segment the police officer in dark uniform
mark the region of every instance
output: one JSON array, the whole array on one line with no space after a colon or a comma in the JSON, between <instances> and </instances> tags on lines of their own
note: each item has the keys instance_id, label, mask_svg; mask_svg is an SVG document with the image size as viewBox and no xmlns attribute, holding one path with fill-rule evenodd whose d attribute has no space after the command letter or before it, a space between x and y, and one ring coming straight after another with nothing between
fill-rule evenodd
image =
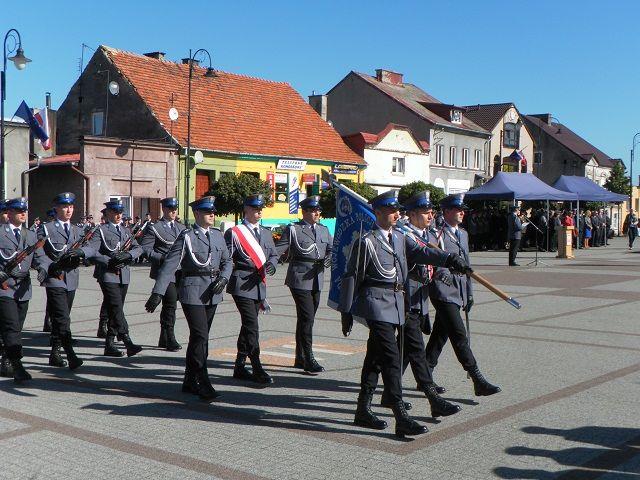
<instances>
[{"instance_id":1,"label":"police officer in dark uniform","mask_svg":"<svg viewBox=\"0 0 640 480\"><path fill-rule=\"evenodd\" d=\"M238 350L233 373L233 378L252 381L263 386L273 383L273 379L264 369L260 360L259 331L258 315L260 311L266 312L270 310L266 298L267 289L266 277L275 274L279 257L273 239L271 231L261 226L260 221L265 203L264 196L260 194L247 196L244 201L244 217L242 223L233 227L225 232L224 236L234 263L234 267L226 291L232 295L240 314L242 324L237 343ZM252 366L252 372L249 372L245 365L248 356Z\"/></svg>"},{"instance_id":2,"label":"police officer in dark uniform","mask_svg":"<svg viewBox=\"0 0 640 480\"><path fill-rule=\"evenodd\" d=\"M276 243L279 255L288 252L289 263L285 283L290 288L296 307L297 316L296 331L296 354L294 368L299 368L310 374L316 374L325 370L315 359L312 348L312 333L315 315L319 305L324 276L324 269L330 265L333 240L327 227L319 223L321 210L319 196L310 196L300 202L303 219L286 227L281 238Z\"/></svg>"},{"instance_id":3,"label":"police officer in dark uniform","mask_svg":"<svg viewBox=\"0 0 640 480\"><path fill-rule=\"evenodd\" d=\"M393 228L398 221L400 205L395 191L388 191L370 200L376 217L376 226L360 238L356 238L352 245L347 268L341 283L341 293L338 310L342 312L343 335L349 335L354 318L369 327L369 338L361 375L361 387L354 420L356 425L379 430L386 428L387 423L374 415L370 408L373 393L378 381L378 372L381 371L387 393L386 398L393 411L396 422L396 436L424 434L428 429L409 417L402 399L401 376L402 363L395 333L405 322L405 309L404 288L408 273L406 246L403 234ZM417 247L412 254L417 262L428 264L433 257L424 247Z\"/></svg>"},{"instance_id":4,"label":"police officer in dark uniform","mask_svg":"<svg viewBox=\"0 0 640 480\"><path fill-rule=\"evenodd\" d=\"M163 217L155 223L148 225L140 243L145 255L151 261L150 279L157 279L158 272L170 249L185 226L176 220L178 205L178 201L174 196L161 200ZM176 311L178 295L176 287L180 273L179 267L162 296L162 309L160 315L160 324L161 328L158 346L172 352L180 350L182 347L175 338L175 331Z\"/></svg>"},{"instance_id":5,"label":"police officer in dark uniform","mask_svg":"<svg viewBox=\"0 0 640 480\"><path fill-rule=\"evenodd\" d=\"M0 376L5 377L9 377L13 376L11 364L8 358L5 353L4 345L4 341L0 333ZM8 213L6 205L7 199L0 199L0 229L4 225L8 223Z\"/></svg>"},{"instance_id":6,"label":"police officer in dark uniform","mask_svg":"<svg viewBox=\"0 0 640 480\"><path fill-rule=\"evenodd\" d=\"M190 203L195 217L195 222L191 228L184 229L178 236L157 271L153 292L146 305L147 311L153 312L158 305L174 280L176 272L180 269L182 277L178 289L178 295L190 329L189 343L187 349L185 374L182 388L182 392L198 394L203 401L210 401L219 396L211 384L207 370L208 344L209 333L217 306L223 299L222 293L229 280L233 266L227 246L222 234L219 230L212 228L215 217L215 197L207 196Z\"/></svg>"},{"instance_id":7,"label":"police officer in dark uniform","mask_svg":"<svg viewBox=\"0 0 640 480\"><path fill-rule=\"evenodd\" d=\"M142 254L142 249L138 244L135 239L131 239L131 247L126 251L122 251L122 247L129 242L132 233L120 224L124 207L120 200L105 202L104 214L107 221L100 226L90 242L90 246L93 252L91 257L95 264L94 276L97 280L102 290L108 314L108 332L106 337L104 356L120 357L124 354L115 345L116 336L123 342L126 348L127 356L133 356L140 352L143 348L133 342L129 334L129 328L123 310L130 279L130 264Z\"/></svg>"},{"instance_id":8,"label":"police officer in dark uniform","mask_svg":"<svg viewBox=\"0 0 640 480\"><path fill-rule=\"evenodd\" d=\"M6 290L0 287L0 331L4 345L4 354L9 362L10 366L6 365L6 359L2 363L2 376L13 376L15 382L19 383L31 379L31 375L26 371L21 361L22 357L22 345L21 334L32 293L31 281L29 272L30 268L38 270L38 281L43 281L46 271L40 268L40 264L43 254L41 247L29 255L18 265L10 271L4 270L7 264L16 254L37 243L36 233L25 227L28 208L27 198L19 197L7 201L6 206L8 210L8 222L0 227L0 285L6 284Z\"/></svg>"},{"instance_id":9,"label":"police officer in dark uniform","mask_svg":"<svg viewBox=\"0 0 640 480\"><path fill-rule=\"evenodd\" d=\"M83 230L70 222L74 211L75 195L70 192L59 193L53 200L55 219L40 225L37 233L38 239L46 238L43 250L45 254L41 261L41 266L46 272L46 278L42 285L46 288L47 300L47 305L46 309L52 324L51 335L51 353L49 359L49 366L66 367L66 363L60 355L60 347L64 348L68 361L69 368L73 370L82 365L82 360L78 358L73 348L70 324L70 314L79 280L79 272L78 268L85 258L92 256L93 252L89 246L74 249L70 247L82 238Z\"/></svg>"},{"instance_id":10,"label":"police officer in dark uniform","mask_svg":"<svg viewBox=\"0 0 640 480\"><path fill-rule=\"evenodd\" d=\"M433 383L433 372L445 343L450 339L455 355L473 381L475 395L486 396L500 392L500 388L489 383L481 373L470 347L464 324L460 313L462 309L470 310L474 303L471 280L467 275L452 273L448 268L437 268L429 290L431 301L436 311L433 329L426 347L426 357L429 368L429 378L426 383ZM464 194L454 194L443 198L440 203L443 213L444 223L437 235L439 246L445 251L458 254L469 262L468 236L465 230L460 227L464 214Z\"/></svg>"},{"instance_id":11,"label":"police officer in dark uniform","mask_svg":"<svg viewBox=\"0 0 640 480\"><path fill-rule=\"evenodd\" d=\"M430 255L429 264L425 264L423 259L416 261L415 254L424 243L438 244L431 227L434 217L429 191L425 191L416 194L403 202L409 217L408 225L412 233L405 236L409 273L405 287L406 319L403 330L404 338L398 338L399 342L403 341L403 372L410 363L418 390L425 394L430 404L432 417L447 416L460 412L460 407L445 400L439 395L438 386L432 381L425 358L425 346L422 333L431 334L431 328L429 314L429 287L434 265L442 267L449 266L463 272L468 265L464 259L455 253L448 253L433 249L427 248ZM382 400L382 406L388 406L387 393L386 388Z\"/></svg>"}]
</instances>

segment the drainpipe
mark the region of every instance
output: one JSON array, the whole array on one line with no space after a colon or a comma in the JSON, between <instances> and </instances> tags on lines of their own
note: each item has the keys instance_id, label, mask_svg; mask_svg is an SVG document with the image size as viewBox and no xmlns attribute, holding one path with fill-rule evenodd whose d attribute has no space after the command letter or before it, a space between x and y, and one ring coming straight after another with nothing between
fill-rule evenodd
<instances>
[{"instance_id":1,"label":"drainpipe","mask_svg":"<svg viewBox=\"0 0 640 480\"><path fill-rule=\"evenodd\" d=\"M87 175L72 164L70 166L72 170L82 176L85 181L85 193L86 191L85 200L85 210L84 215L86 216L92 214L89 212L90 200L90 185L89 176Z\"/></svg>"}]
</instances>

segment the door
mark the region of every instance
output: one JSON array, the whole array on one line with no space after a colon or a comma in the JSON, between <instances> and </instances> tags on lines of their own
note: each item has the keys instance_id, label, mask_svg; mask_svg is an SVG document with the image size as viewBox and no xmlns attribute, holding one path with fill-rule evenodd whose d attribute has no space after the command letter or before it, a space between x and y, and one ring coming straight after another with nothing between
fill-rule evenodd
<instances>
[{"instance_id":1,"label":"door","mask_svg":"<svg viewBox=\"0 0 640 480\"><path fill-rule=\"evenodd\" d=\"M196 199L203 197L210 188L210 181L209 172L206 170L196 170Z\"/></svg>"}]
</instances>

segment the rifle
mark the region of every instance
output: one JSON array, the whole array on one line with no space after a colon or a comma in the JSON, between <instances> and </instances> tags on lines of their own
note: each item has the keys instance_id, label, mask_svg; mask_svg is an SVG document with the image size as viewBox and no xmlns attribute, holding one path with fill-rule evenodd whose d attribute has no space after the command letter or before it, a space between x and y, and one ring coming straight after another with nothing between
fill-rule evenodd
<instances>
[{"instance_id":1,"label":"rifle","mask_svg":"<svg viewBox=\"0 0 640 480\"><path fill-rule=\"evenodd\" d=\"M47 237L45 236L32 245L27 247L19 252L6 263L4 267L4 271L8 273L10 272L20 265L28 256L32 254L38 249L43 247ZM1 286L2 290L7 290L8 288L7 282L4 282Z\"/></svg>"},{"instance_id":2,"label":"rifle","mask_svg":"<svg viewBox=\"0 0 640 480\"><path fill-rule=\"evenodd\" d=\"M92 228L79 239L70 246L67 251L74 250L80 248L88 243L95 234L100 226L100 224L98 224ZM64 272L58 275L58 280L64 280Z\"/></svg>"},{"instance_id":3,"label":"rifle","mask_svg":"<svg viewBox=\"0 0 640 480\"><path fill-rule=\"evenodd\" d=\"M118 252L127 252L132 247L133 240L137 239L143 235L146 228L149 222L150 221L146 221L146 222L137 228L134 228L131 235L120 248Z\"/></svg>"}]
</instances>

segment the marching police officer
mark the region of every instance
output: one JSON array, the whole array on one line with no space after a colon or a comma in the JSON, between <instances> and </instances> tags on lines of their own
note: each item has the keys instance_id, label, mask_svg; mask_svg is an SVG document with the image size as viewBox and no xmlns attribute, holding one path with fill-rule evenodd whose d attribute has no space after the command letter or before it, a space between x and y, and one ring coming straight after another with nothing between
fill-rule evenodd
<instances>
[{"instance_id":1,"label":"marching police officer","mask_svg":"<svg viewBox=\"0 0 640 480\"><path fill-rule=\"evenodd\" d=\"M266 312L270 310L266 298L267 289L266 276L275 274L279 257L270 231L259 224L265 204L264 196L260 194L245 197L243 209L244 215L242 223L233 227L225 232L224 237L234 263L234 267L226 291L232 295L240 314L242 324L237 343L238 350L233 373L233 378L252 381L264 386L273 383L273 379L264 369L260 360L259 331L258 315L260 311ZM244 366L248 356L252 366L252 373Z\"/></svg>"},{"instance_id":2,"label":"marching police officer","mask_svg":"<svg viewBox=\"0 0 640 480\"><path fill-rule=\"evenodd\" d=\"M75 195L70 192L64 192L56 196L53 200L55 215L55 220L40 225L37 233L38 239L46 239L43 248L44 254L41 261L41 266L46 272L46 278L42 285L46 288L47 302L46 309L51 322L51 353L49 359L49 366L65 367L66 363L60 355L60 347L64 348L68 361L69 368L73 370L82 365L82 360L78 358L73 348L70 326L70 314L79 280L79 266L86 257L94 255L90 247L72 248L73 244L79 241L83 235L83 230L70 222L74 211Z\"/></svg>"},{"instance_id":3,"label":"marching police officer","mask_svg":"<svg viewBox=\"0 0 640 480\"><path fill-rule=\"evenodd\" d=\"M425 243L437 243L434 234L434 230L430 230L434 217L429 190L415 194L404 202L409 219L408 225L412 233L405 236L409 272L405 288L406 321L403 330L404 338L398 338L398 342L404 342L401 349L403 353L403 373L409 363L417 383L417 388L425 394L430 404L432 417L447 416L460 412L460 407L447 401L440 397L437 386L432 381L425 358L425 346L422 333L431 334L429 314L429 285L434 266L457 268L458 271L464 271L468 266L467 262L457 254L427 248L429 262L425 265L424 258L415 254L420 251L419 247ZM385 386L381 406L389 406L388 393Z\"/></svg>"},{"instance_id":4,"label":"marching police officer","mask_svg":"<svg viewBox=\"0 0 640 480\"><path fill-rule=\"evenodd\" d=\"M130 280L130 264L142 254L142 249L134 238L129 230L120 224L124 207L120 200L105 202L103 212L107 221L100 226L90 242L90 246L93 252L91 257L95 263L94 278L96 278L102 290L108 314L108 332L106 336L104 356L120 357L124 354L115 346L116 334L126 347L127 356L133 356L141 351L142 347L133 343L123 309ZM129 243L130 247L127 251L122 248Z\"/></svg>"},{"instance_id":5,"label":"marching police officer","mask_svg":"<svg viewBox=\"0 0 640 480\"><path fill-rule=\"evenodd\" d=\"M387 392L386 400L392 409L396 420L395 433L399 436L424 434L428 429L409 417L402 399L401 376L401 361L398 343L395 336L396 328L401 328L405 322L405 302L403 289L408 275L407 257L405 240L401 233L393 228L399 219L399 205L396 191L388 191L370 200L376 219L375 227L360 238L356 238L352 246L346 271L342 279L338 310L342 312L343 335L349 335L354 318L369 326L369 338L361 375L361 387L354 420L355 425L381 430L387 427L387 423L373 414L370 408L380 369ZM423 247L416 247L415 260L427 264L433 256Z\"/></svg>"},{"instance_id":6,"label":"marching police officer","mask_svg":"<svg viewBox=\"0 0 640 480\"><path fill-rule=\"evenodd\" d=\"M310 196L300 202L303 217L301 221L286 227L281 238L276 244L279 255L288 252L289 264L285 281L285 285L289 286L296 306L297 317L296 330L296 352L294 368L299 368L310 374L316 374L325 370L314 358L312 347L312 333L315 315L319 305L324 276L324 269L330 265L333 239L327 227L318 223L320 218L321 210L318 196Z\"/></svg>"},{"instance_id":7,"label":"marching police officer","mask_svg":"<svg viewBox=\"0 0 640 480\"><path fill-rule=\"evenodd\" d=\"M43 269L39 269L43 253L41 248L35 249L10 271L6 271L7 264L18 254L29 247L34 248L37 243L36 233L25 227L28 208L27 198L19 197L7 201L6 205L8 212L8 222L0 227L0 285L4 285L0 290L0 328L4 346L4 353L2 363L2 376L13 376L15 382L19 383L31 379L31 375L26 371L21 361L22 356L22 346L21 333L27 313L29 301L32 295L32 290L29 269L33 268L39 270L38 281L44 280Z\"/></svg>"},{"instance_id":8,"label":"marching police officer","mask_svg":"<svg viewBox=\"0 0 640 480\"><path fill-rule=\"evenodd\" d=\"M182 388L183 392L196 394L205 401L211 401L218 396L210 381L207 370L208 344L209 332L217 306L223 299L222 293L229 280L233 266L227 246L222 234L219 230L212 228L215 217L215 197L208 196L190 203L195 217L195 223L192 228L183 229L171 247L157 271L155 287L146 305L147 311L153 312L163 299L163 297L174 282L176 272L180 269L181 275L178 290L178 295L190 329L189 343L187 349L185 374Z\"/></svg>"},{"instance_id":9,"label":"marching police officer","mask_svg":"<svg viewBox=\"0 0 640 480\"><path fill-rule=\"evenodd\" d=\"M165 259L167 254L179 235L186 227L177 221L178 201L174 196L161 200L162 212L162 217L158 222L148 225L140 243L146 256L151 261L150 279L157 279L158 272ZM182 347L175 338L175 331L176 311L178 295L176 286L177 282L176 276L180 276L180 269L174 274L162 297L162 309L160 315L160 324L161 328L158 346L172 352L180 350Z\"/></svg>"},{"instance_id":10,"label":"marching police officer","mask_svg":"<svg viewBox=\"0 0 640 480\"><path fill-rule=\"evenodd\" d=\"M12 369L11 364L8 358L5 354L4 343L2 335L0 333L0 376L5 377L12 377ZM8 212L6 206L7 199L0 199L0 229L4 225L8 223Z\"/></svg>"},{"instance_id":11,"label":"marching police officer","mask_svg":"<svg viewBox=\"0 0 640 480\"><path fill-rule=\"evenodd\" d=\"M434 275L434 280L429 289L431 301L436 311L433 329L426 347L426 357L429 368L428 384L433 382L433 371L438 362L439 356L448 339L450 339L455 355L473 381L475 396L487 396L500 392L500 388L489 383L480 372L469 344L468 338L460 312L464 309L469 312L474 303L471 280L467 275L453 273L446 268L437 268ZM464 216L464 194L452 194L441 200L440 205L443 212L444 223L437 235L439 246L447 252L458 254L469 263L468 234L460 225Z\"/></svg>"}]
</instances>

